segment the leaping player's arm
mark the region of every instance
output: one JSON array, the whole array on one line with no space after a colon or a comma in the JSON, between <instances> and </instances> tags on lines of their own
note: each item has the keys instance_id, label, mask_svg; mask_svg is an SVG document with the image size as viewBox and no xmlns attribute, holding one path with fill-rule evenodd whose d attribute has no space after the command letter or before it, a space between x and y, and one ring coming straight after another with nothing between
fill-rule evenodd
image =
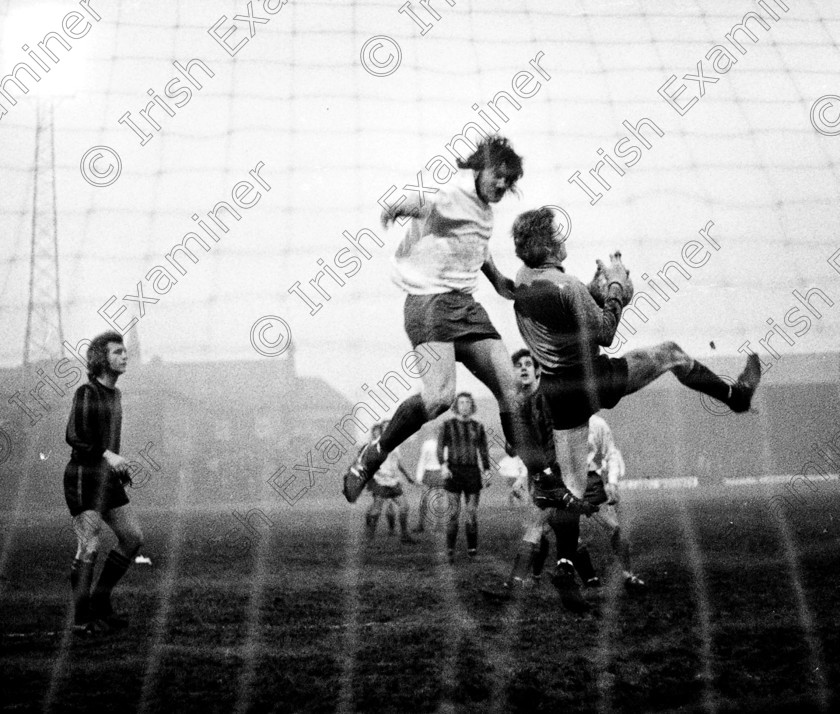
<instances>
[{"instance_id":1,"label":"leaping player's arm","mask_svg":"<svg viewBox=\"0 0 840 714\"><path fill-rule=\"evenodd\" d=\"M514 281L502 274L495 265L491 254L488 252L487 258L481 269L499 295L508 300L513 300L515 296L514 292L515 288Z\"/></svg>"},{"instance_id":2,"label":"leaping player's arm","mask_svg":"<svg viewBox=\"0 0 840 714\"><path fill-rule=\"evenodd\" d=\"M431 204L433 199L423 196L421 191L421 196L415 196L407 197L398 205L383 209L380 216L381 225L386 229L399 217L421 218L428 215L431 209Z\"/></svg>"}]
</instances>

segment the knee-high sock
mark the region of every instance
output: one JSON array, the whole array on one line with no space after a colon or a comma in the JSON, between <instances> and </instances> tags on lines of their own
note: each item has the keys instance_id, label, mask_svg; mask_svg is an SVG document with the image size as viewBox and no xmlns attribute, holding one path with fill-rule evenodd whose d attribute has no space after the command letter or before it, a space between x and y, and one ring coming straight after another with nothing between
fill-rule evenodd
<instances>
[{"instance_id":1,"label":"knee-high sock","mask_svg":"<svg viewBox=\"0 0 840 714\"><path fill-rule=\"evenodd\" d=\"M74 617L74 624L83 624L90 619L90 594L97 553L94 553L89 561L75 558L71 566L70 579L73 595Z\"/></svg>"},{"instance_id":2,"label":"knee-high sock","mask_svg":"<svg viewBox=\"0 0 840 714\"><path fill-rule=\"evenodd\" d=\"M468 550L473 550L477 549L478 532L477 523L472 523L468 521L465 526L467 545Z\"/></svg>"},{"instance_id":3,"label":"knee-high sock","mask_svg":"<svg viewBox=\"0 0 840 714\"><path fill-rule=\"evenodd\" d=\"M390 511L386 512L386 518L388 525L389 531L393 532L395 530L396 522L396 517L394 513Z\"/></svg>"},{"instance_id":4,"label":"knee-high sock","mask_svg":"<svg viewBox=\"0 0 840 714\"><path fill-rule=\"evenodd\" d=\"M107 557L102 571L91 596L91 607L98 614L106 615L111 614L110 596L113 589L126 572L131 562L130 558L123 555L116 550L112 550Z\"/></svg>"},{"instance_id":5,"label":"knee-high sock","mask_svg":"<svg viewBox=\"0 0 840 714\"><path fill-rule=\"evenodd\" d=\"M401 531L403 535L408 534L408 510L404 510L399 512L399 519Z\"/></svg>"},{"instance_id":6,"label":"knee-high sock","mask_svg":"<svg viewBox=\"0 0 840 714\"><path fill-rule=\"evenodd\" d=\"M427 516L428 506L428 500L431 494L431 489L424 486L424 490L420 502L418 514L418 521L417 530L421 531L425 529L425 521Z\"/></svg>"},{"instance_id":7,"label":"knee-high sock","mask_svg":"<svg viewBox=\"0 0 840 714\"><path fill-rule=\"evenodd\" d=\"M573 563L582 580L587 581L596 576L596 574L587 546L582 546L577 549Z\"/></svg>"},{"instance_id":8,"label":"knee-high sock","mask_svg":"<svg viewBox=\"0 0 840 714\"><path fill-rule=\"evenodd\" d=\"M537 474L542 472L550 465L547 458L538 443L536 437L527 426L521 415L517 410L510 412L500 412L500 418L505 438L512 447L514 451L522 460L530 474Z\"/></svg>"},{"instance_id":9,"label":"knee-high sock","mask_svg":"<svg viewBox=\"0 0 840 714\"><path fill-rule=\"evenodd\" d=\"M389 424L382 436L380 442L381 449L386 453L391 451L415 433L430 419L420 394L410 397L400 404Z\"/></svg>"},{"instance_id":10,"label":"knee-high sock","mask_svg":"<svg viewBox=\"0 0 840 714\"><path fill-rule=\"evenodd\" d=\"M541 538L538 549L534 555L532 566L532 572L535 577L539 577L543 571L544 565L549 553L549 540L543 535Z\"/></svg>"},{"instance_id":11,"label":"knee-high sock","mask_svg":"<svg viewBox=\"0 0 840 714\"><path fill-rule=\"evenodd\" d=\"M457 540L459 527L459 523L456 521L451 521L447 524L446 537L448 550L454 550Z\"/></svg>"},{"instance_id":12,"label":"knee-high sock","mask_svg":"<svg viewBox=\"0 0 840 714\"><path fill-rule=\"evenodd\" d=\"M725 382L700 362L695 360L694 365L687 375L683 377L677 377L679 381L690 388L708 395L726 404L730 394L730 385Z\"/></svg>"},{"instance_id":13,"label":"knee-high sock","mask_svg":"<svg viewBox=\"0 0 840 714\"><path fill-rule=\"evenodd\" d=\"M574 563L580 531L580 516L564 512L563 519L557 522L552 525L555 535L557 544L557 554L558 560L564 559Z\"/></svg>"}]
</instances>

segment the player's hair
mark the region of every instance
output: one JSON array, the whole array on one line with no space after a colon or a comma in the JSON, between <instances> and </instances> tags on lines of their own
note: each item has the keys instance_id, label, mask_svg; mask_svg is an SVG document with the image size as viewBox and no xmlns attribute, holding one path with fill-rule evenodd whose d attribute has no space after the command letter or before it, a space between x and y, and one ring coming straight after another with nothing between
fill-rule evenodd
<instances>
[{"instance_id":1,"label":"player's hair","mask_svg":"<svg viewBox=\"0 0 840 714\"><path fill-rule=\"evenodd\" d=\"M471 410L470 415L475 414L477 410L477 406L474 398L471 393L467 392L461 392L456 395L455 399L452 404L451 409L453 412L457 413L457 405L460 398L465 397L469 399L471 404Z\"/></svg>"},{"instance_id":2,"label":"player's hair","mask_svg":"<svg viewBox=\"0 0 840 714\"><path fill-rule=\"evenodd\" d=\"M522 348L513 353L512 358L512 362L515 366L518 361L524 357L529 357L533 360L536 367L537 367L538 369L539 365L528 348Z\"/></svg>"},{"instance_id":3,"label":"player's hair","mask_svg":"<svg viewBox=\"0 0 840 714\"><path fill-rule=\"evenodd\" d=\"M557 250L557 241L555 234L554 216L549 208L543 207L524 212L515 219L512 229L516 255L524 262L527 267L536 268L543 264Z\"/></svg>"},{"instance_id":4,"label":"player's hair","mask_svg":"<svg viewBox=\"0 0 840 714\"><path fill-rule=\"evenodd\" d=\"M107 331L94 337L86 353L88 376L91 379L101 376L108 367L108 344L113 342L122 345L124 344L123 336L114 331Z\"/></svg>"},{"instance_id":5,"label":"player's hair","mask_svg":"<svg viewBox=\"0 0 840 714\"><path fill-rule=\"evenodd\" d=\"M468 168L478 171L485 168L505 164L509 173L508 189L513 189L518 180L522 178L523 174L522 157L516 153L507 138L498 135L485 138L478 144L476 150L466 159L456 159L457 168Z\"/></svg>"}]
</instances>

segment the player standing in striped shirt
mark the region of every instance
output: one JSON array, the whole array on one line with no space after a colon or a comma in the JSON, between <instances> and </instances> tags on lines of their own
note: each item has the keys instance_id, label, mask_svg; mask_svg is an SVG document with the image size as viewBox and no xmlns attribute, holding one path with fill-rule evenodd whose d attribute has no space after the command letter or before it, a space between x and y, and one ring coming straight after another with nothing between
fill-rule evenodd
<instances>
[{"instance_id":1,"label":"player standing in striped shirt","mask_svg":"<svg viewBox=\"0 0 840 714\"><path fill-rule=\"evenodd\" d=\"M122 417L121 395L116 386L117 379L126 371L127 357L122 335L107 331L93 339L87 353L89 381L77 388L66 430L66 441L72 448L72 454L64 473L64 491L77 539L77 552L71 568L71 581L74 605L74 633L88 635L127 627L127 620L114 614L111 604L111 591L127 570L141 545L143 536L136 513L131 508L123 485L131 480L128 461L119 455ZM117 536L117 546L108 554L96 585L91 589L103 524L107 524Z\"/></svg>"},{"instance_id":2,"label":"player standing in striped shirt","mask_svg":"<svg viewBox=\"0 0 840 714\"><path fill-rule=\"evenodd\" d=\"M449 498L449 520L447 526L447 555L450 563L454 561L454 551L458 536L461 500L463 493L465 504L465 526L468 554L470 558L476 558L478 537L477 520L477 511L480 490L490 475L489 466L489 452L485 429L480 422L472 418L476 411L475 401L469 392L458 393L452 408L456 416L444 422L438 440L438 459L441 465L441 473L445 480L444 486Z\"/></svg>"}]
</instances>

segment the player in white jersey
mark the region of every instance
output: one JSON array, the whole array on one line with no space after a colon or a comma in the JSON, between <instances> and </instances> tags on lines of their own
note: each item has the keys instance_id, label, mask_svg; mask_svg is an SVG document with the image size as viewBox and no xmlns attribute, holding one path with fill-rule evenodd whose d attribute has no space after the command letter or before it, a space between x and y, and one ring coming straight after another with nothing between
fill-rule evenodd
<instances>
[{"instance_id":1,"label":"player in white jersey","mask_svg":"<svg viewBox=\"0 0 840 714\"><path fill-rule=\"evenodd\" d=\"M368 537L373 538L385 502L388 502L386 513L390 533L394 533L395 521L393 507L395 504L399 518L401 533L401 539L403 543L414 543L408 531L408 515L409 509L407 501L402 489L403 480L413 484L414 481L403 466L398 449L394 449L380 466L369 486L373 496L373 500L366 514L366 524ZM388 422L384 421L381 425L375 425L372 429L372 439L378 440Z\"/></svg>"},{"instance_id":2,"label":"player in white jersey","mask_svg":"<svg viewBox=\"0 0 840 714\"><path fill-rule=\"evenodd\" d=\"M513 283L498 271L488 250L493 224L492 204L498 203L523 175L522 161L505 138L494 136L483 140L471 156L457 164L462 171L457 178L428 197L423 191L414 200L405 200L382 213L384 227L403 215L412 219L394 258L394 280L407 294L404 313L406 331L413 347L426 346L427 352L440 356L422 373L423 391L401 403L379 442L366 444L344 477L344 496L353 503L389 452L421 428L423 424L447 410L456 397L456 361L460 361L491 390L498 402L505 436L532 472L539 473L549 466L542 451L533 444L517 408L517 389L507 350L482 306L473 299L479 272L483 272L500 295L511 300Z\"/></svg>"},{"instance_id":3,"label":"player in white jersey","mask_svg":"<svg viewBox=\"0 0 840 714\"><path fill-rule=\"evenodd\" d=\"M585 585L589 587L599 587L601 583L592 564L589 547L596 530L608 533L612 550L618 559L623 570L624 585L628 591L640 591L646 588L644 581L635 574L632 569L629 540L622 533L620 520L618 483L625 473L625 464L621 453L615 444L611 429L605 420L598 415L592 415L589 420L588 447L588 479L584 500L600 507L598 513L582 522L580 543L573 562ZM548 542L545 538L534 564L534 572L538 575L548 550Z\"/></svg>"},{"instance_id":4,"label":"player in white jersey","mask_svg":"<svg viewBox=\"0 0 840 714\"><path fill-rule=\"evenodd\" d=\"M422 485L423 491L419 508L418 523L413 532L418 533L424 532L427 520L434 522L434 514L429 517L429 502L438 497L446 500L446 494L443 490L445 480L441 472L441 465L437 456L438 445L436 438L428 438L422 445L419 459L416 466L415 477L416 482Z\"/></svg>"}]
</instances>

